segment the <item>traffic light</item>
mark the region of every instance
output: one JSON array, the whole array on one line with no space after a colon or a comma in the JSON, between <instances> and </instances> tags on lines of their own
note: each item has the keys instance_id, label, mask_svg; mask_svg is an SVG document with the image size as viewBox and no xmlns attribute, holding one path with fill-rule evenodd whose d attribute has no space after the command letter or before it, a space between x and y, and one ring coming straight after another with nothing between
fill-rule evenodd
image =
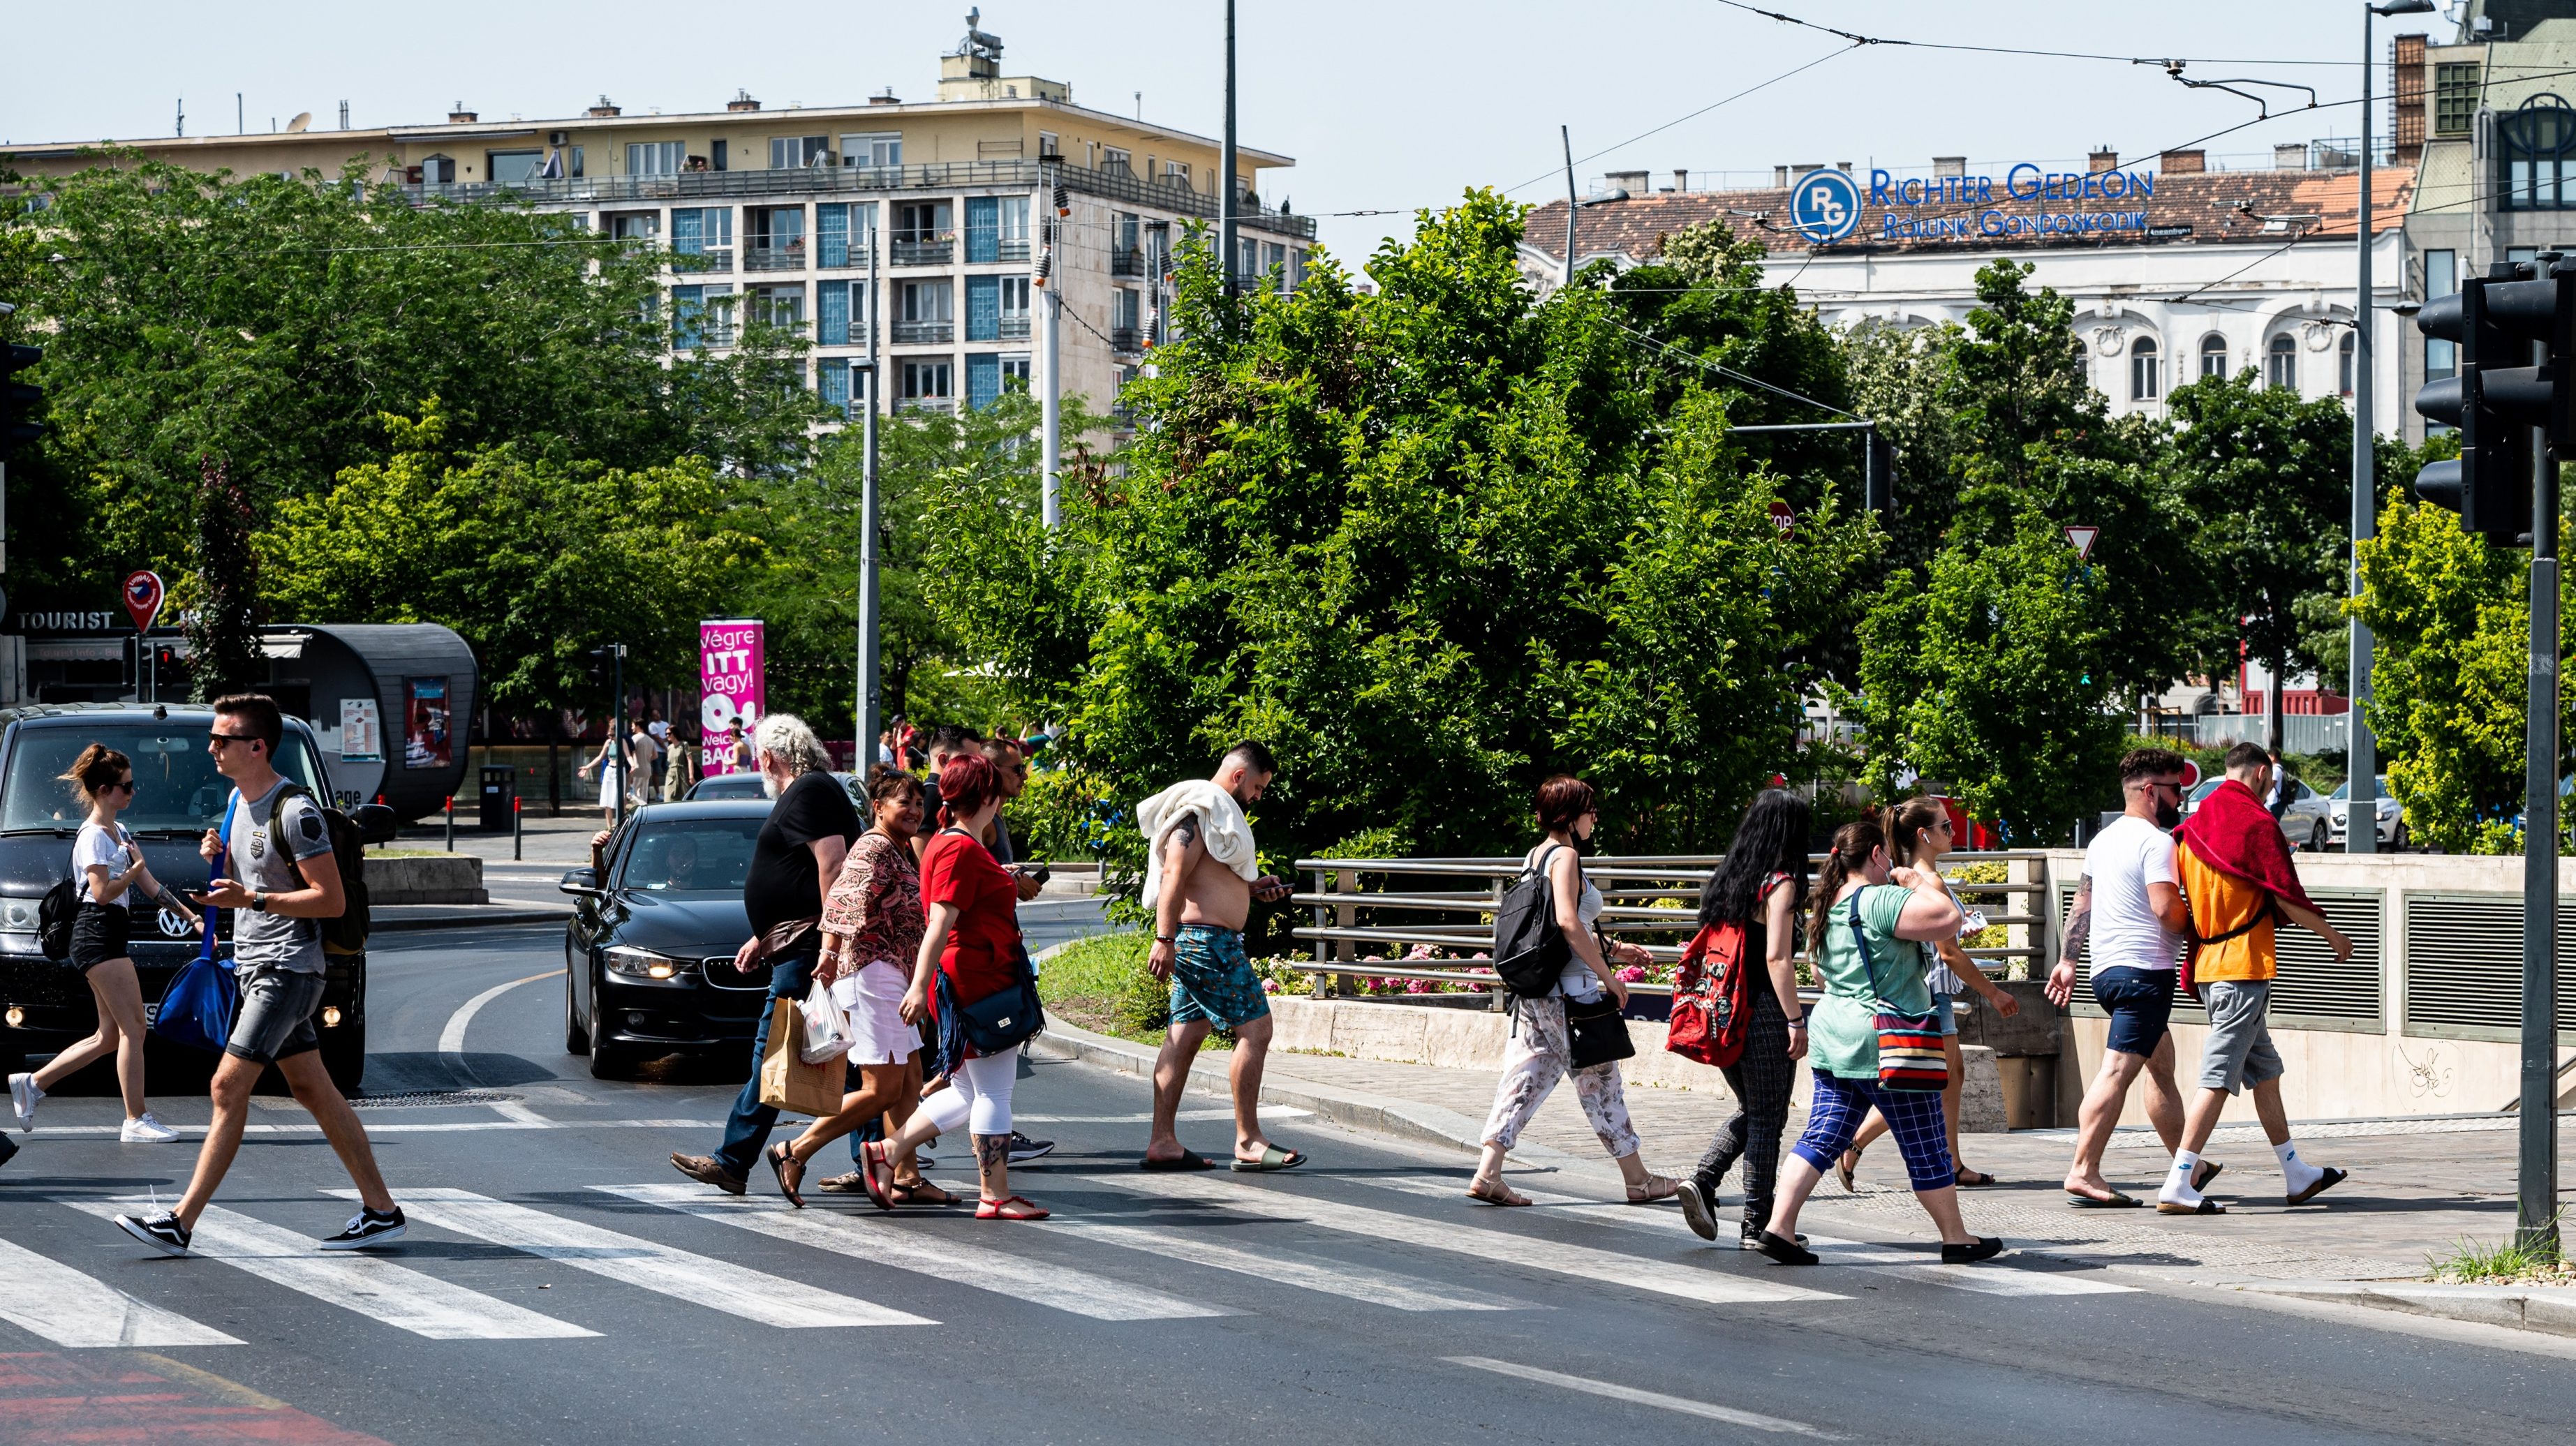
<instances>
[{"instance_id":1,"label":"traffic light","mask_svg":"<svg viewBox=\"0 0 2576 1446\"><path fill-rule=\"evenodd\" d=\"M2428 336L2453 342L2457 349L2457 372L2423 386L2414 405L2420 414L2458 429L2460 458L2432 463L2421 469L2413 487L2419 499L2460 513L2462 529L2506 546L2529 546L2536 441L2551 452L2576 447L2576 387L2557 384L2561 371L2576 368L2576 267L2506 262L2486 278L2468 280L2455 294L2432 300L2418 315L2418 329Z\"/></svg>"},{"instance_id":2,"label":"traffic light","mask_svg":"<svg viewBox=\"0 0 2576 1446\"><path fill-rule=\"evenodd\" d=\"M13 449L33 444L43 433L43 425L33 419L43 402L43 394L36 385L18 380L16 374L34 366L43 358L41 349L24 345L9 344L0 348L0 458Z\"/></svg>"},{"instance_id":3,"label":"traffic light","mask_svg":"<svg viewBox=\"0 0 2576 1446\"><path fill-rule=\"evenodd\" d=\"M1880 432L1873 429L1863 433L1866 450L1864 488L1864 505L1867 511L1879 514L1890 513L1893 507L1893 489L1896 473L1893 446Z\"/></svg>"}]
</instances>

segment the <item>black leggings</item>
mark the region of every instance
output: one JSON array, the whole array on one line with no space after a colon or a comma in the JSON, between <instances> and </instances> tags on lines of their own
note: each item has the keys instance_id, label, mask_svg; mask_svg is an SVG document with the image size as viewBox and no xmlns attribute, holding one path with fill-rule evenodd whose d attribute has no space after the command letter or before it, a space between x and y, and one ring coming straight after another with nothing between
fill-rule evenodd
<instances>
[{"instance_id":1,"label":"black leggings","mask_svg":"<svg viewBox=\"0 0 2576 1446\"><path fill-rule=\"evenodd\" d=\"M1747 1234L1759 1230L1768 1220L1776 1189L1779 1154L1795 1073L1788 1051L1787 1022L1766 973L1756 984L1745 1049L1735 1065L1723 1067L1723 1075L1739 1103L1738 1113L1719 1129L1695 1171L1695 1179L1713 1192L1718 1182L1740 1158L1744 1167L1744 1224Z\"/></svg>"}]
</instances>

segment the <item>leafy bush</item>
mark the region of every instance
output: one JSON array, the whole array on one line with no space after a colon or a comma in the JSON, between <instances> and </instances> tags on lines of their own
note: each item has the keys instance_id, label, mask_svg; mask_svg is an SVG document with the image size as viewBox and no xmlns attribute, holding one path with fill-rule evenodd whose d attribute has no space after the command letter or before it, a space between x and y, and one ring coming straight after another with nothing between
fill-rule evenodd
<instances>
[{"instance_id":1,"label":"leafy bush","mask_svg":"<svg viewBox=\"0 0 2576 1446\"><path fill-rule=\"evenodd\" d=\"M1105 851L1110 830L1125 821L1126 813L1108 801L1099 785L1080 772L1069 768L1031 772L1023 793L1007 807L1016 845L1025 858L1052 861L1098 861Z\"/></svg>"}]
</instances>

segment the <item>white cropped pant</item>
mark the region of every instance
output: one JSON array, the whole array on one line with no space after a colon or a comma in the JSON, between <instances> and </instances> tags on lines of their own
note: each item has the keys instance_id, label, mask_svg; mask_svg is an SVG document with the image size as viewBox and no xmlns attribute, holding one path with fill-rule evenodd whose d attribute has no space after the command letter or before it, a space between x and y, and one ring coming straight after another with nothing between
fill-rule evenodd
<instances>
[{"instance_id":1,"label":"white cropped pant","mask_svg":"<svg viewBox=\"0 0 2576 1446\"><path fill-rule=\"evenodd\" d=\"M921 1108L943 1135L966 1123L974 1136L1007 1136L1013 1132L1011 1102L1020 1047L1016 1046L998 1054L967 1059L951 1077L949 1088L927 1097Z\"/></svg>"}]
</instances>

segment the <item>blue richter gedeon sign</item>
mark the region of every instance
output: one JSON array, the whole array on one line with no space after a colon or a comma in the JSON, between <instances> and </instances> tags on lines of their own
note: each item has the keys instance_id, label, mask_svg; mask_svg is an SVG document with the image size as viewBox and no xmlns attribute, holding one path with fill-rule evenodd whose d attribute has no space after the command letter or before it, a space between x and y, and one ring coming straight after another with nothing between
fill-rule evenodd
<instances>
[{"instance_id":1,"label":"blue richter gedeon sign","mask_svg":"<svg viewBox=\"0 0 2576 1446\"><path fill-rule=\"evenodd\" d=\"M1967 239L2146 231L2150 221L2142 203L2153 195L2156 174L2147 170L2052 171L2028 162L2014 164L2002 177L1975 175L1897 179L1884 169L1871 171L1866 204L1881 209L1876 239L1888 241ZM1791 222L1809 241L1822 245L1846 239L1859 229L1862 195L1857 182L1839 170L1822 170L1802 176L1791 189ZM1923 215L1928 207L1952 214Z\"/></svg>"}]
</instances>

